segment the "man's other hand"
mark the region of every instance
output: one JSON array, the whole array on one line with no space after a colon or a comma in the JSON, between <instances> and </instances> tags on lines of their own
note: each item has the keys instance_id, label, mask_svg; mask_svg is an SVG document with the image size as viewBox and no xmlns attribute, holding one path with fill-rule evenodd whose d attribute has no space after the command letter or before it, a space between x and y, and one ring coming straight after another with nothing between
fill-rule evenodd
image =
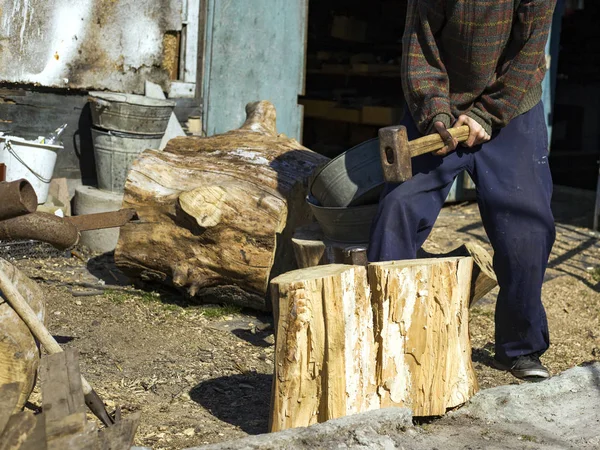
<instances>
[{"instance_id":1,"label":"man's other hand","mask_svg":"<svg viewBox=\"0 0 600 450\"><path fill-rule=\"evenodd\" d=\"M490 136L477 121L466 115L460 115L458 119L454 125L454 127L459 127L463 125L468 125L470 129L470 133L468 139L462 144L468 147L473 147L481 144L490 140Z\"/></svg>"},{"instance_id":2,"label":"man's other hand","mask_svg":"<svg viewBox=\"0 0 600 450\"><path fill-rule=\"evenodd\" d=\"M432 153L439 156L444 156L449 153L455 150L459 142L454 138L451 135L447 130L443 122L437 120L434 124L434 128L436 132L440 135L445 145L443 148L437 151Z\"/></svg>"}]
</instances>

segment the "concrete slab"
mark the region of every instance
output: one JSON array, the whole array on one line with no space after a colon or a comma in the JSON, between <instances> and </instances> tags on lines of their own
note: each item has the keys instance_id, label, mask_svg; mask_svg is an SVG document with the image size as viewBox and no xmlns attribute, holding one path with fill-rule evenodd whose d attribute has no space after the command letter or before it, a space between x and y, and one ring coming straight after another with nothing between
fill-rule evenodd
<instances>
[{"instance_id":1,"label":"concrete slab","mask_svg":"<svg viewBox=\"0 0 600 450\"><path fill-rule=\"evenodd\" d=\"M276 433L260 435L223 443L194 448L189 450L248 450L319 449L402 449L409 450L456 449L600 449L600 362L571 369L544 382L503 386L486 390L479 393L465 406L441 419L419 426L413 426L410 410L399 408L384 409L338 419L306 428L298 428Z\"/></svg>"}]
</instances>

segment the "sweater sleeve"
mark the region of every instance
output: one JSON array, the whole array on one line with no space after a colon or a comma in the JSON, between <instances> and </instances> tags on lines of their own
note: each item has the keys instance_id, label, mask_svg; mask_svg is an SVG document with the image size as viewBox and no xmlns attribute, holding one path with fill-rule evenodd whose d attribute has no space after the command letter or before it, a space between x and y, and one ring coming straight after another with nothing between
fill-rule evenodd
<instances>
[{"instance_id":1,"label":"sweater sleeve","mask_svg":"<svg viewBox=\"0 0 600 450\"><path fill-rule=\"evenodd\" d=\"M490 135L493 128L503 128L516 115L526 94L530 89L543 80L545 73L545 48L549 34L555 0L521 0L514 16L511 37L503 59L505 63L499 68L495 81L489 85L467 114L483 126Z\"/></svg>"},{"instance_id":2,"label":"sweater sleeve","mask_svg":"<svg viewBox=\"0 0 600 450\"><path fill-rule=\"evenodd\" d=\"M404 94L409 110L419 130L424 134L428 134L431 130L434 121L442 121L448 128L454 122L449 101L449 79L438 48L435 37L442 27L445 21L445 0L409 0L403 42L402 73L402 82Z\"/></svg>"}]
</instances>

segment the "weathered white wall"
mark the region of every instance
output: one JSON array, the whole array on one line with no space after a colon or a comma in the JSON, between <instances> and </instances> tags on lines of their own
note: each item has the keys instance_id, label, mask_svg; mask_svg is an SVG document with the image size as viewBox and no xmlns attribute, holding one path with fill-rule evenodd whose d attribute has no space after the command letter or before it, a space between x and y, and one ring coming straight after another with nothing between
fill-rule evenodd
<instances>
[{"instance_id":1,"label":"weathered white wall","mask_svg":"<svg viewBox=\"0 0 600 450\"><path fill-rule=\"evenodd\" d=\"M162 68L163 54L163 38L166 31L181 30L181 0L0 0L0 82L9 82L40 85L48 87L62 87L86 89L107 89L116 91L142 93L145 79L160 83L166 91L168 87L168 73Z\"/></svg>"}]
</instances>

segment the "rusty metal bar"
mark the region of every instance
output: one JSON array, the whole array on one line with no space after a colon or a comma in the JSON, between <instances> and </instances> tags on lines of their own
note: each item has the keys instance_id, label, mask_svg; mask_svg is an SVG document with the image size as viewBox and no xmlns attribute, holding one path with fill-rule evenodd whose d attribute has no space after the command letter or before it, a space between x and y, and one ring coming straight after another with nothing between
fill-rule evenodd
<instances>
[{"instance_id":1,"label":"rusty metal bar","mask_svg":"<svg viewBox=\"0 0 600 450\"><path fill-rule=\"evenodd\" d=\"M8 182L0 182L0 221L32 213L36 211L38 201L36 193L30 183L24 179Z\"/></svg>"},{"instance_id":2,"label":"rusty metal bar","mask_svg":"<svg viewBox=\"0 0 600 450\"><path fill-rule=\"evenodd\" d=\"M127 208L116 211L83 215L69 217L65 217L65 220L75 225L79 231L95 230L118 227L122 227L134 217L136 213L135 209L131 208Z\"/></svg>"},{"instance_id":3,"label":"rusty metal bar","mask_svg":"<svg viewBox=\"0 0 600 450\"><path fill-rule=\"evenodd\" d=\"M41 212L37 212L2 221L0 221L0 240L32 239L49 243L60 250L67 249L76 245L79 241L79 231L75 225L55 215Z\"/></svg>"}]
</instances>

